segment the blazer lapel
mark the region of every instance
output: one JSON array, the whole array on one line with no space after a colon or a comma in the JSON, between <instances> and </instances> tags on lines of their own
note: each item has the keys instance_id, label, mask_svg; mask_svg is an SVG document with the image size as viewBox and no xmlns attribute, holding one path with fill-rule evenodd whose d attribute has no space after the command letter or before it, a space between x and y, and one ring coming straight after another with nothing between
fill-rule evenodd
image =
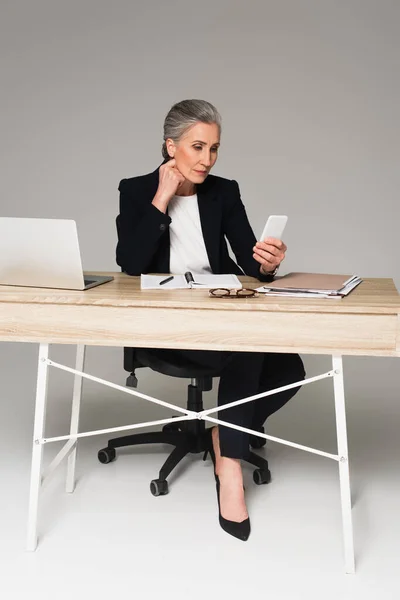
<instances>
[{"instance_id":1,"label":"blazer lapel","mask_svg":"<svg viewBox=\"0 0 400 600\"><path fill-rule=\"evenodd\" d=\"M211 181L207 180L197 187L198 202L200 218L203 236L211 268L214 273L219 273L221 268L220 264L219 247L221 235L221 223L222 213L221 204L215 191L214 186L210 185Z\"/></svg>"}]
</instances>

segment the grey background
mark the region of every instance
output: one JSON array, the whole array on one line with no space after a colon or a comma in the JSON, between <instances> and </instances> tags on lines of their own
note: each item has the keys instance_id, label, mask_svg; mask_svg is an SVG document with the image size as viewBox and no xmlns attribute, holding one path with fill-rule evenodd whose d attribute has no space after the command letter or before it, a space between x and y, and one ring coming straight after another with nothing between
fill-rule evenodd
<instances>
[{"instance_id":1,"label":"grey background","mask_svg":"<svg viewBox=\"0 0 400 600\"><path fill-rule=\"evenodd\" d=\"M356 273L364 277L391 277L400 284L398 228L399 224L399 119L400 5L399 1L251 0L245 2L222 0L191 2L180 0L135 2L118 0L12 1L2 1L0 19L1 215L74 218L78 225L84 269L116 271L115 253L119 179L153 171L161 162L162 122L171 104L184 98L204 98L216 104L223 117L222 145L214 173L238 180L251 223L258 236L269 213L290 215L285 237L289 250L282 271L299 270ZM399 413L398 404L399 371L397 359L345 358L345 369L353 484L360 489L376 465L397 469ZM7 426L0 440L6 449L10 443L28 468L37 354L37 345L1 344L3 415ZM331 384L327 381L303 388L294 401L271 420L269 433L332 451L335 446ZM132 403L124 395L85 382L82 428L105 427L165 414L157 408ZM67 401L73 384L69 375L51 372L51 434L65 433L68 421ZM88 348L87 371L118 383L124 383L121 348ZM140 374L140 390L184 404L186 383L144 372ZM309 376L331 367L328 357L305 357ZM52 348L52 357L73 364L73 347ZM206 398L211 406L215 401L215 391ZM392 502L399 489L392 489Z\"/></svg>"},{"instance_id":2,"label":"grey background","mask_svg":"<svg viewBox=\"0 0 400 600\"><path fill-rule=\"evenodd\" d=\"M152 171L161 163L162 122L171 104L184 98L202 97L216 104L223 117L222 147L214 173L238 180L251 222L257 236L271 212L290 215L285 237L289 250L282 271L299 270L357 273L364 277L393 277L399 285L399 122L400 2L387 0L204 0L200 1L2 0L0 7L0 215L76 218L85 270L114 270L119 179ZM160 501L149 496L148 483L162 463L162 449L139 449L104 469L95 456L107 437L82 439L78 465L79 486L71 499L64 494L61 471L43 500L41 528L46 538L34 557L23 555L38 345L0 344L1 387L0 464L2 491L0 498L0 557L15 597L21 597L15 586L27 586L32 597L51 597L68 571L82 577L91 591L105 592L106 586L147 590L156 563L162 581L170 581L178 562L184 590L193 594L193 565L227 564L230 586L215 572L216 593L236 598L260 589L257 573L267 573L264 590L281 599L320 598L322 584L326 598L373 598L378 592L388 598L397 598L398 580L400 411L398 406L399 364L395 358L344 358L358 575L354 578L344 578L341 548L337 466L332 462L273 443L267 446L275 483L265 491L246 484L254 528L247 548L237 548L216 529L215 497L209 465L197 461L174 481L178 488ZM268 433L332 452L336 451L332 386L330 380L307 386L269 422ZM170 413L85 381L81 427L82 431L162 417ZM50 372L48 436L67 433L72 379L67 373ZM87 372L124 384L121 348L91 348L87 351ZM140 391L184 405L186 383L148 372L139 373ZM306 356L309 376L330 369L330 357ZM73 365L74 346L51 347L51 358ZM216 390L205 396L206 407L216 404ZM178 597L174 586L167 585L166 597ZM54 448L45 451L46 462L53 456ZM104 543L110 548L105 569ZM137 566L132 586L132 559ZM52 573L52 585L42 586ZM195 544L202 532L206 541ZM7 576L0 585L7 589Z\"/></svg>"},{"instance_id":3,"label":"grey background","mask_svg":"<svg viewBox=\"0 0 400 600\"><path fill-rule=\"evenodd\" d=\"M285 237L289 250L282 271L299 270L357 273L365 277L391 277L400 282L398 230L400 211L397 195L399 187L399 126L400 84L399 1L353 1L348 2L318 1L204 1L199 5L175 0L168 2L43 1L2 3L0 46L1 68L1 215L74 218L78 225L84 269L115 270L115 217L118 211L118 180L154 170L161 161L162 122L171 104L184 98L201 97L215 103L223 117L222 145L214 173L238 180L251 223L258 236L269 213L290 215ZM365 377L386 365L384 380L373 376L373 384L386 390L398 381L394 361L377 359L347 359L348 381L357 395L365 393ZM121 381L120 350L89 349L89 358L106 369L113 360L112 377ZM307 358L309 373L318 365L317 359ZM162 384L174 388L174 381ZM307 397L314 393L310 386Z\"/></svg>"},{"instance_id":4,"label":"grey background","mask_svg":"<svg viewBox=\"0 0 400 600\"><path fill-rule=\"evenodd\" d=\"M207 99L217 106L223 117L222 145L214 173L238 180L254 232L259 236L268 214L289 214L285 239L289 249L282 271L299 270L357 273L365 277L391 277L400 282L398 230L400 211L397 195L399 187L399 125L400 85L399 2L393 1L231 1L204 1L199 5L175 0L167 2L42 1L2 2L0 43L1 77L1 215L76 218L85 270L115 270L115 217L118 211L118 180L154 170L161 163L162 122L172 103L193 96ZM365 359L354 378L362 390L365 371L372 371L381 361ZM396 372L387 360L387 374L383 386L393 383ZM120 379L119 350L118 354L114 376ZM359 361L348 359L351 371Z\"/></svg>"}]
</instances>

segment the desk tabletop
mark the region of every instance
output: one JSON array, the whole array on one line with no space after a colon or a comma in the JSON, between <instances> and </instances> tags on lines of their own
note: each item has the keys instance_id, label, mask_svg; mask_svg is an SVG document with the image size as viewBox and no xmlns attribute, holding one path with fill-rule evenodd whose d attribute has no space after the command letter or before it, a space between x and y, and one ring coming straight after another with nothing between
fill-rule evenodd
<instances>
[{"instance_id":1,"label":"desk tabletop","mask_svg":"<svg viewBox=\"0 0 400 600\"><path fill-rule=\"evenodd\" d=\"M97 345L273 352L301 352L323 354L347 354L385 356L400 356L400 298L392 279L365 279L347 298L339 299L278 298L262 296L246 299L227 300L210 297L206 289L164 290L140 290L140 278L120 273L109 273L115 277L113 281L85 291L74 291L5 286L0 286L0 341L62 343ZM259 286L258 280L242 277L242 284L247 287Z\"/></svg>"},{"instance_id":2,"label":"desk tabletop","mask_svg":"<svg viewBox=\"0 0 400 600\"><path fill-rule=\"evenodd\" d=\"M142 307L167 308L235 311L302 312L327 313L400 314L400 296L392 279L366 279L344 299L290 298L267 297L263 295L247 299L223 299L210 297L207 290L201 289L167 290L161 288L157 290L140 290L140 277L134 277L121 273L110 273L98 272L97 275L112 275L115 280L84 291L77 291L11 286L0 286L0 303L43 304L79 306ZM255 278L240 277L243 286L253 288L261 285Z\"/></svg>"}]
</instances>

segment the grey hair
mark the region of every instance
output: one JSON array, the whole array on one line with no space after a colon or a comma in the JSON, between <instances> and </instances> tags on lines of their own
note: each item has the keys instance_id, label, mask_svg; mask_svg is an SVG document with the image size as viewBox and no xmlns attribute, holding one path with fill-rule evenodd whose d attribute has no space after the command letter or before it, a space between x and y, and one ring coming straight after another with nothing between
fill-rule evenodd
<instances>
[{"instance_id":1,"label":"grey hair","mask_svg":"<svg viewBox=\"0 0 400 600\"><path fill-rule=\"evenodd\" d=\"M192 99L187 99L179 102L172 106L165 119L164 124L164 141L162 147L162 154L164 158L168 160L169 156L166 145L166 140L170 138L176 143L181 139L185 132L198 122L210 124L217 124L221 131L221 117L217 109L210 103L204 100Z\"/></svg>"}]
</instances>

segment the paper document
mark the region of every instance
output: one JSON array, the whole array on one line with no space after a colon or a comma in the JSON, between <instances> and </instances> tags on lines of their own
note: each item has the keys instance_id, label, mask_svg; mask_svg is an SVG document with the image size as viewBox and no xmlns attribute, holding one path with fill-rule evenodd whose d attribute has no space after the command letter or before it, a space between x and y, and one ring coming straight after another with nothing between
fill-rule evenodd
<instances>
[{"instance_id":1,"label":"paper document","mask_svg":"<svg viewBox=\"0 0 400 600\"><path fill-rule=\"evenodd\" d=\"M284 291L270 290L262 286L255 289L261 294L269 296L281 297L302 298L332 298L339 299L343 296L338 295L334 295L323 293L295 291Z\"/></svg>"},{"instance_id":2,"label":"paper document","mask_svg":"<svg viewBox=\"0 0 400 600\"><path fill-rule=\"evenodd\" d=\"M358 285L363 281L357 276L339 275L304 273L290 273L282 277L278 277L272 282L258 288L257 291L268 295L294 297L340 298L347 295Z\"/></svg>"},{"instance_id":3,"label":"paper document","mask_svg":"<svg viewBox=\"0 0 400 600\"><path fill-rule=\"evenodd\" d=\"M243 287L236 275L232 274L198 274L189 272L183 275L153 275L141 274L141 289L158 289L162 290L171 289L194 289L198 288L203 289L219 288L238 289ZM169 277L173 277L170 281L160 285L161 282Z\"/></svg>"}]
</instances>

